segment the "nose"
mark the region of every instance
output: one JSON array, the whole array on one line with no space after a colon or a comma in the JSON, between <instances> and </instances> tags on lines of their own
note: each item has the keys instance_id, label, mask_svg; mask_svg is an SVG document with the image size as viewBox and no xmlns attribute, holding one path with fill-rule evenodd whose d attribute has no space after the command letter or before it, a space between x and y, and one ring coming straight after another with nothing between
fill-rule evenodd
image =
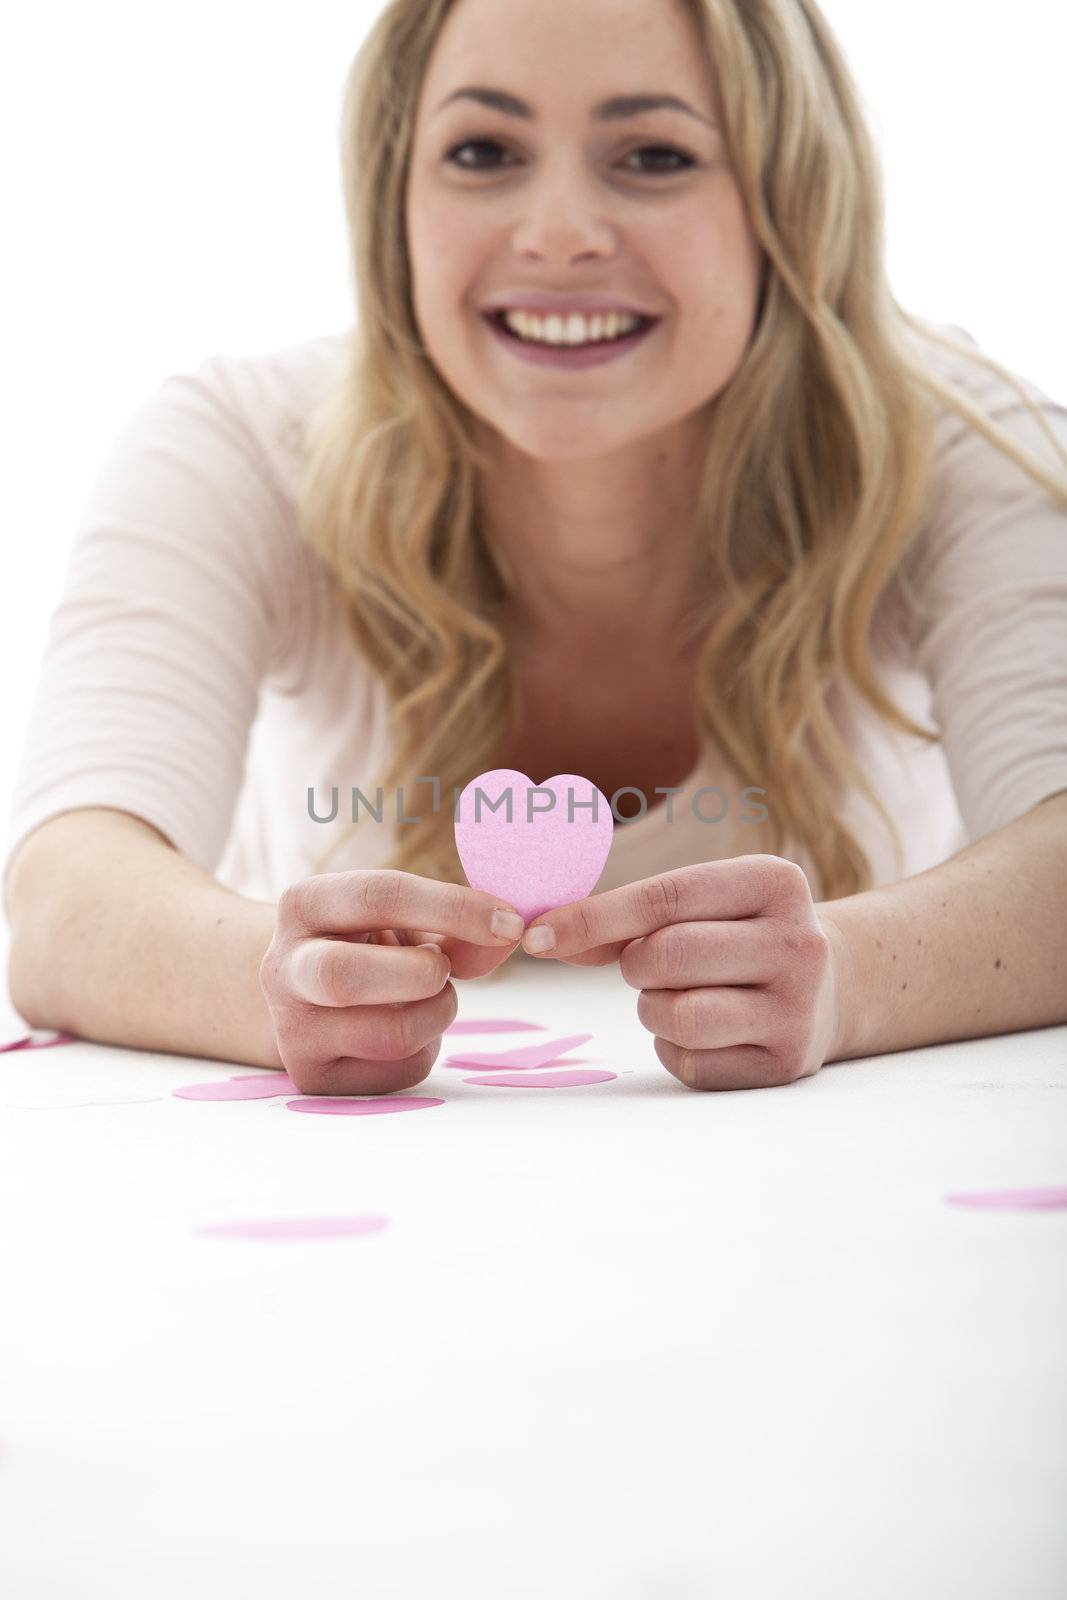
<instances>
[{"instance_id":1,"label":"nose","mask_svg":"<svg viewBox=\"0 0 1067 1600\"><path fill-rule=\"evenodd\" d=\"M560 167L537 178L524 188L519 202L520 213L513 232L513 244L518 254L533 254L548 259L578 259L587 255L604 256L615 249L615 225L605 212L604 197L587 175L569 168Z\"/></svg>"}]
</instances>

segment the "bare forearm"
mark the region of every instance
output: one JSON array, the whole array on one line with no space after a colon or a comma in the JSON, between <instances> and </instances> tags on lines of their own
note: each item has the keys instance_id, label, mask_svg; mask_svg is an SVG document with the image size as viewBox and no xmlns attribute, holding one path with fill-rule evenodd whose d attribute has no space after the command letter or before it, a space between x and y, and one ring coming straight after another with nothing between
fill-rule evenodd
<instances>
[{"instance_id":1,"label":"bare forearm","mask_svg":"<svg viewBox=\"0 0 1067 1600\"><path fill-rule=\"evenodd\" d=\"M45 826L57 830L25 866L16 859L12 870L9 987L13 1004L30 1025L66 1030L88 1039L133 1048L194 1055L252 1065L281 1066L269 1014L259 983L259 966L275 927L275 906L233 894L164 842L157 833L122 816L73 813Z\"/></svg>"},{"instance_id":2,"label":"bare forearm","mask_svg":"<svg viewBox=\"0 0 1067 1600\"><path fill-rule=\"evenodd\" d=\"M1067 792L1047 799L1011 825L981 839L938 866L901 882L816 906L817 913L838 929L842 967L839 1035L829 1061L867 1056L945 1041L1010 1032L1067 1022Z\"/></svg>"}]
</instances>

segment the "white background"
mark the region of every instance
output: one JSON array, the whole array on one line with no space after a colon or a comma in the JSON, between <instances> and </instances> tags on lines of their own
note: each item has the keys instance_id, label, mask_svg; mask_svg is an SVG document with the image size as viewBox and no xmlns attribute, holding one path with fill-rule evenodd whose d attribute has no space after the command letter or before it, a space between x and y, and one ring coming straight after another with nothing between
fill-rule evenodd
<instances>
[{"instance_id":1,"label":"white background","mask_svg":"<svg viewBox=\"0 0 1067 1600\"><path fill-rule=\"evenodd\" d=\"M89 1044L9 1055L0 1077L0 1595L15 1600L681 1600L1062 1600L1067 1584L1066 1211L964 1208L948 1194L1062 1184L1067 1136L1066 1025L843 1062L781 1088L692 1093L662 1068L617 965L588 968L524 957L496 980L458 983L461 1017L525 1017L550 1031L445 1041L418 1093L446 1103L397 1116L293 1115L282 1098L226 1104L174 1098L174 1088L249 1072L234 1065ZM560 1090L490 1088L445 1063L456 1048L508 1049L590 1032L573 1057L618 1073L613 1081ZM376 1236L279 1241L200 1237L198 1228L253 1219L367 1215L388 1219Z\"/></svg>"},{"instance_id":2,"label":"white background","mask_svg":"<svg viewBox=\"0 0 1067 1600\"><path fill-rule=\"evenodd\" d=\"M252 354L342 328L350 321L349 270L340 186L337 130L343 77L378 5L352 0L322 0L301 8L255 0L184 0L180 8L100 0L88 6L66 2L21 7L6 27L0 85L4 179L3 409L5 518L0 646L0 803L3 826L41 651L84 495L109 444L132 410L171 371L187 369L213 353ZM1058 398L1067 398L1067 339L1063 331L1062 74L1067 27L1049 0L1018 0L1009 8L967 0L896 0L890 9L862 0L828 0L823 9L845 48L881 149L886 173L890 278L898 300L918 314L966 327L986 350Z\"/></svg>"}]
</instances>

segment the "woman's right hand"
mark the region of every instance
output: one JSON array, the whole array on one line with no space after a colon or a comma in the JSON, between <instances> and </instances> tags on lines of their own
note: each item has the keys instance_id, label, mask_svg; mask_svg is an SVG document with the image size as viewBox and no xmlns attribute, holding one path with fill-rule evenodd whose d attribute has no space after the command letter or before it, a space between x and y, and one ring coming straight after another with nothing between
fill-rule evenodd
<instances>
[{"instance_id":1,"label":"woman's right hand","mask_svg":"<svg viewBox=\"0 0 1067 1600\"><path fill-rule=\"evenodd\" d=\"M522 919L513 907L486 892L393 869L372 869L313 875L287 886L278 902L274 935L259 968L260 985L270 1010L281 1062L301 1093L313 1095L374 1095L410 1088L427 1076L440 1050L441 1035L455 1018L459 1004L451 977L483 976L513 952L522 936ZM498 909L519 918L515 935L493 933L490 919Z\"/></svg>"}]
</instances>

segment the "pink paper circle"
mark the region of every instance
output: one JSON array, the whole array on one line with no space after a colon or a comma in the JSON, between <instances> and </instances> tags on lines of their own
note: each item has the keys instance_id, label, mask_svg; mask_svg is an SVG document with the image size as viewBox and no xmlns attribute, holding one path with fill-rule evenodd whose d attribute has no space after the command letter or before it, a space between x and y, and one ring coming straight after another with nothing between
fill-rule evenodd
<instances>
[{"instance_id":1,"label":"pink paper circle","mask_svg":"<svg viewBox=\"0 0 1067 1600\"><path fill-rule=\"evenodd\" d=\"M584 1064L597 1058L567 1057L553 1057L551 1061L539 1062L534 1065L525 1067L520 1064L503 1060L492 1060L477 1064L461 1059L450 1060L438 1064L445 1068L470 1074L472 1071L489 1072L494 1071L527 1072L547 1068L559 1061L568 1067Z\"/></svg>"},{"instance_id":2,"label":"pink paper circle","mask_svg":"<svg viewBox=\"0 0 1067 1600\"><path fill-rule=\"evenodd\" d=\"M420 1109L446 1104L442 1097L423 1096L383 1095L375 1098L362 1098L347 1096L318 1096L285 1102L288 1110L314 1114L363 1115L388 1113Z\"/></svg>"},{"instance_id":3,"label":"pink paper circle","mask_svg":"<svg viewBox=\"0 0 1067 1600\"><path fill-rule=\"evenodd\" d=\"M368 1214L353 1216L272 1218L203 1225L196 1230L200 1236L209 1236L260 1239L299 1239L360 1236L378 1232L386 1226L388 1218L378 1215Z\"/></svg>"},{"instance_id":4,"label":"pink paper circle","mask_svg":"<svg viewBox=\"0 0 1067 1600\"><path fill-rule=\"evenodd\" d=\"M77 1042L78 1036L63 1032L54 1032L52 1036L47 1036L49 1031L44 1029L46 1036L42 1038L36 1038L30 1033L17 1037L0 1046L0 1052L26 1049L30 1050L45 1049Z\"/></svg>"},{"instance_id":5,"label":"pink paper circle","mask_svg":"<svg viewBox=\"0 0 1067 1600\"><path fill-rule=\"evenodd\" d=\"M614 1072L586 1069L582 1070L552 1072L531 1070L486 1076L468 1077L462 1081L483 1085L524 1088L533 1087L559 1088L594 1084L609 1081L618 1077Z\"/></svg>"},{"instance_id":6,"label":"pink paper circle","mask_svg":"<svg viewBox=\"0 0 1067 1600\"><path fill-rule=\"evenodd\" d=\"M469 1020L458 1020L444 1030L444 1036L482 1034L529 1031L545 1031L546 1025L514 1019L471 1019Z\"/></svg>"},{"instance_id":7,"label":"pink paper circle","mask_svg":"<svg viewBox=\"0 0 1067 1600\"><path fill-rule=\"evenodd\" d=\"M1008 1190L961 1192L944 1195L944 1199L950 1203L978 1208L1031 1209L1044 1209L1067 1208L1067 1186L1052 1186Z\"/></svg>"},{"instance_id":8,"label":"pink paper circle","mask_svg":"<svg viewBox=\"0 0 1067 1600\"><path fill-rule=\"evenodd\" d=\"M452 1052L447 1058L446 1064L472 1065L479 1067L530 1067L545 1066L565 1055L572 1049L587 1042L594 1036L590 1033L582 1033L510 1050L476 1051L463 1050Z\"/></svg>"},{"instance_id":9,"label":"pink paper circle","mask_svg":"<svg viewBox=\"0 0 1067 1600\"><path fill-rule=\"evenodd\" d=\"M287 1073L279 1072L269 1076L265 1074L247 1077L236 1077L228 1080L187 1085L172 1091L174 1097L200 1101L240 1101L264 1099L300 1092Z\"/></svg>"}]
</instances>

